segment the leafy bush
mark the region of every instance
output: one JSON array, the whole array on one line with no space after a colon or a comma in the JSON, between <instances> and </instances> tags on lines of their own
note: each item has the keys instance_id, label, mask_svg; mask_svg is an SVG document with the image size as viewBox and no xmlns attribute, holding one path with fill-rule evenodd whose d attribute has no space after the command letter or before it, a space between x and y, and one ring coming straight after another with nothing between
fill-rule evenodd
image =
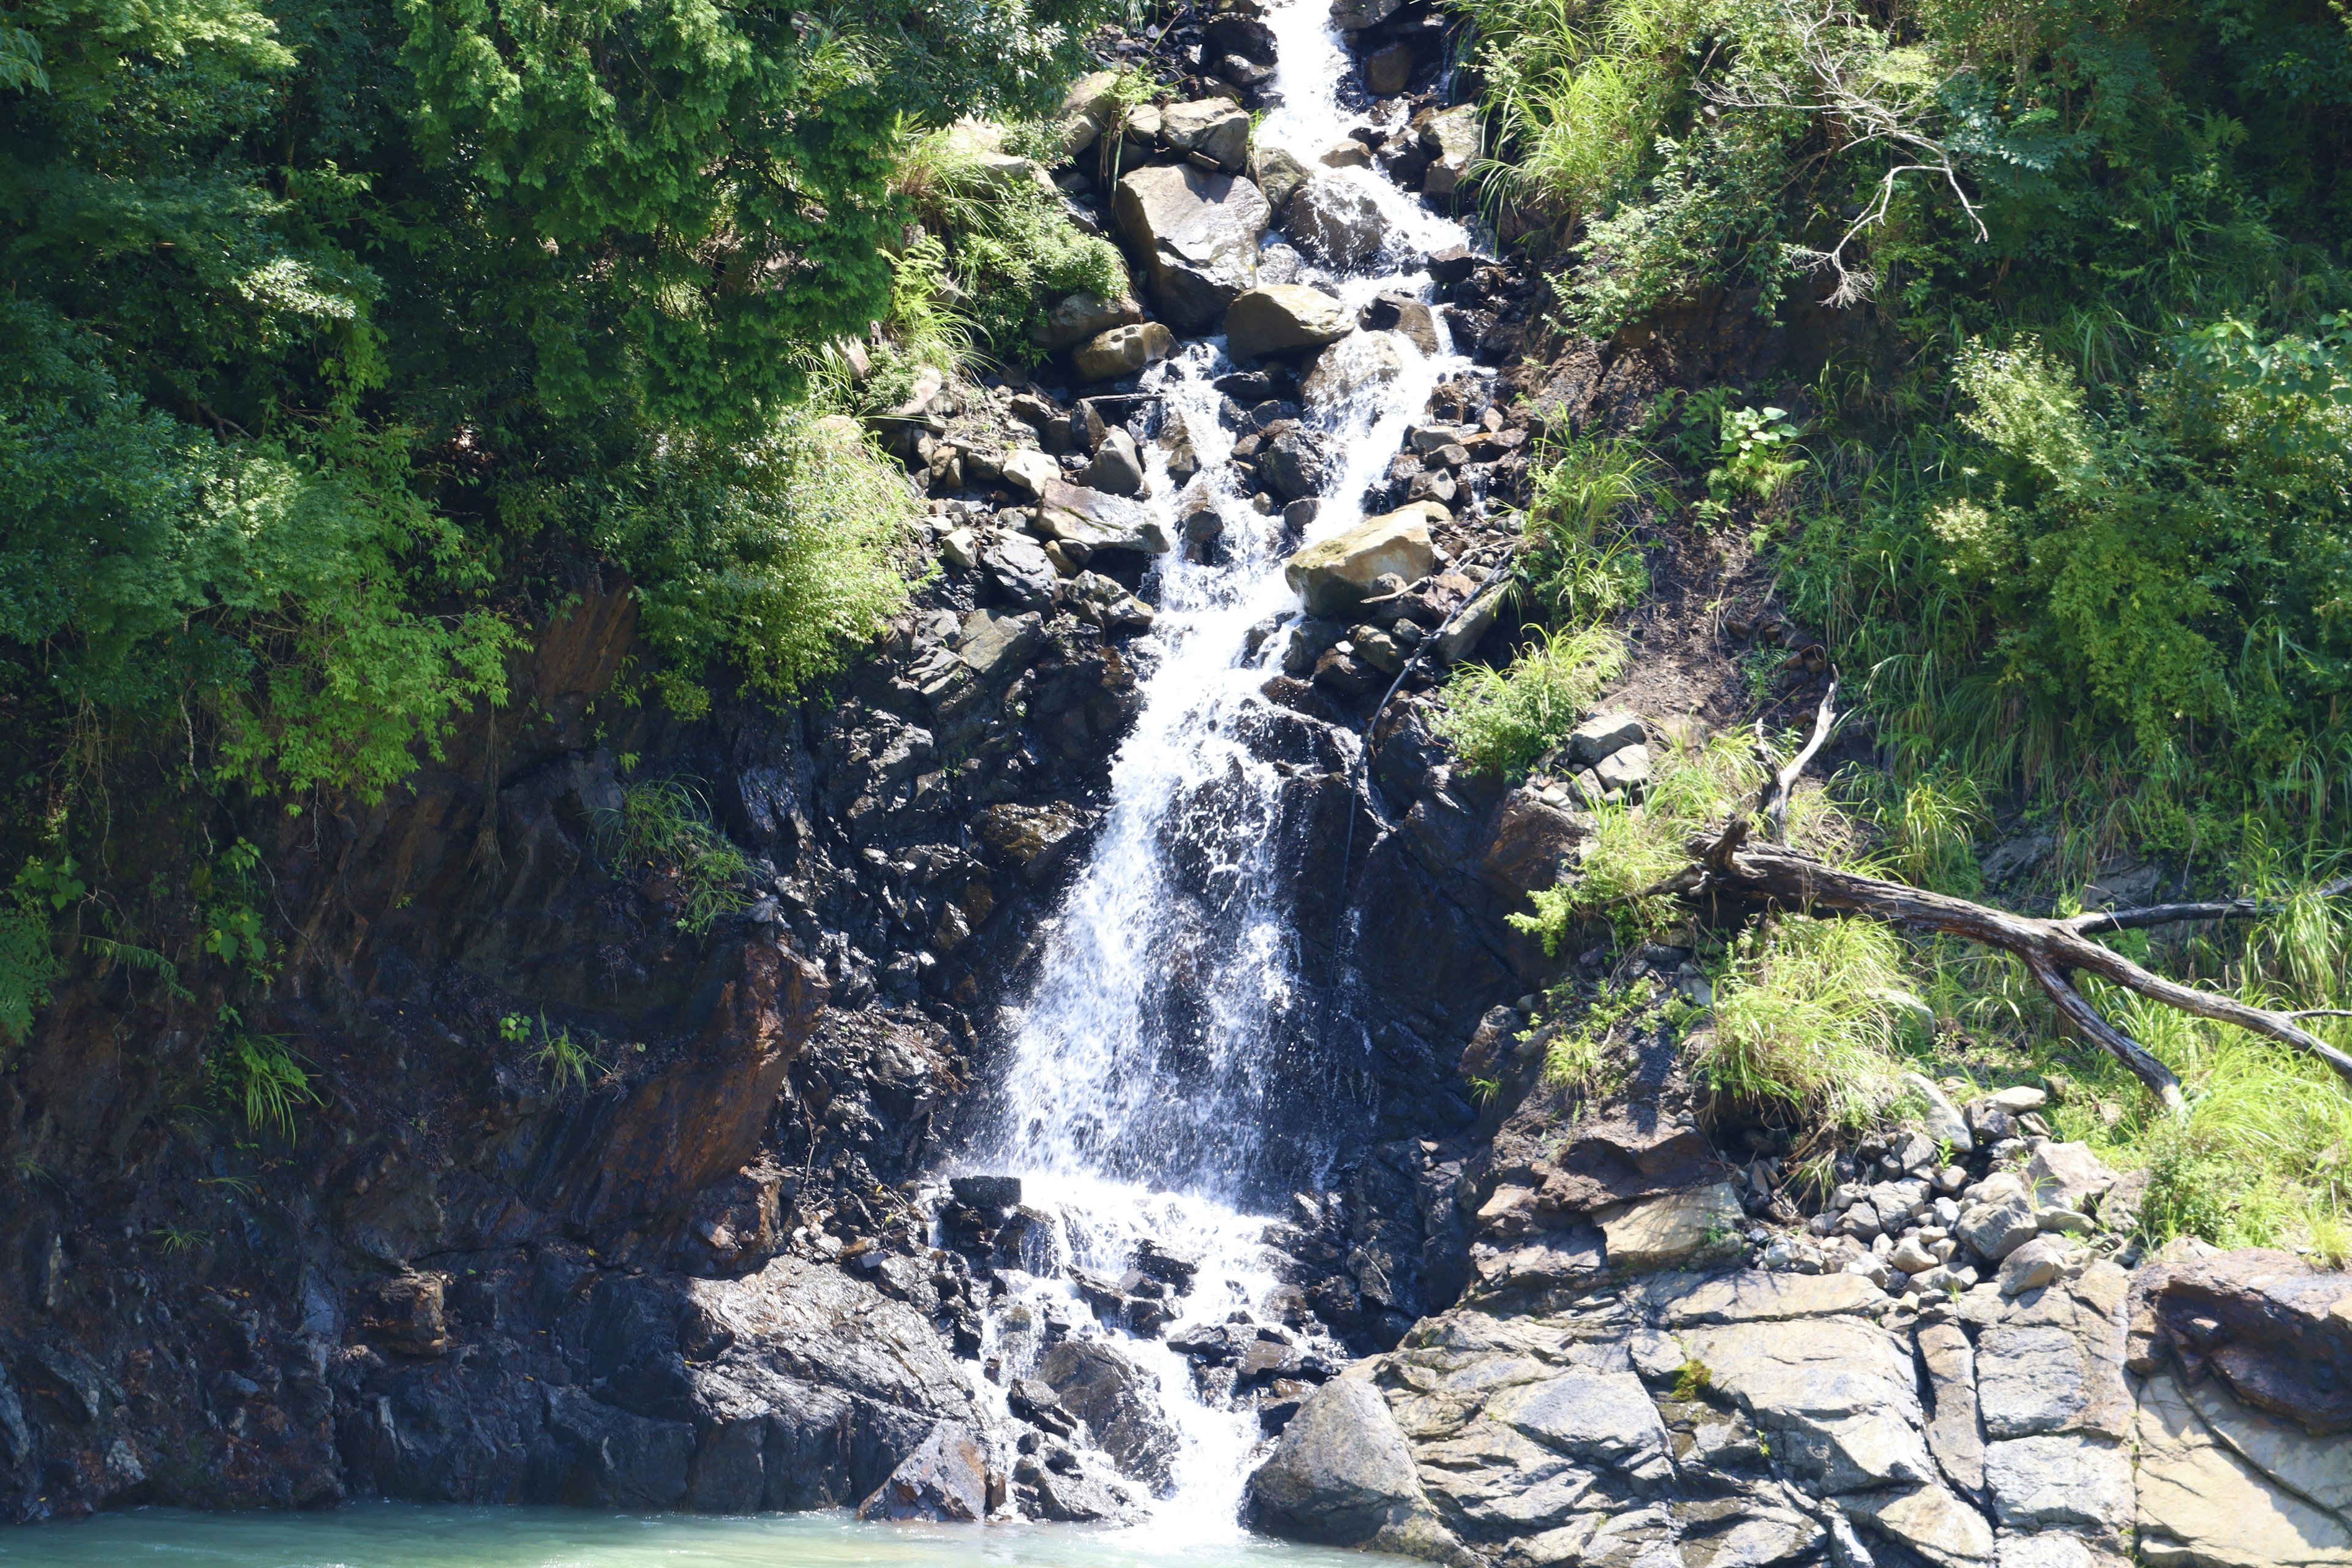
<instances>
[{"instance_id":1,"label":"leafy bush","mask_svg":"<svg viewBox=\"0 0 2352 1568\"><path fill-rule=\"evenodd\" d=\"M300 1107L322 1103L299 1057L282 1037L253 1034L237 1027L235 1014L226 1015L231 1030L214 1055L211 1070L215 1089L243 1119L249 1131L271 1131L289 1144L298 1139L297 1117Z\"/></svg>"},{"instance_id":2,"label":"leafy bush","mask_svg":"<svg viewBox=\"0 0 2352 1568\"><path fill-rule=\"evenodd\" d=\"M908 526L921 510L900 468L873 447L853 420L802 411L760 441L721 446L681 433L645 455L632 469L580 489L596 517L595 537L639 574L644 635L672 661L656 679L672 710L692 717L708 703L701 683L708 667L722 658L741 671L751 690L787 699L836 670L906 605L910 584L899 560Z\"/></svg>"},{"instance_id":3,"label":"leafy bush","mask_svg":"<svg viewBox=\"0 0 2352 1568\"><path fill-rule=\"evenodd\" d=\"M707 807L686 784L669 779L632 783L623 787L619 806L600 814L596 822L600 855L617 873L647 871L674 879L681 908L677 925L697 934L707 931L720 915L749 906L751 896L743 884L751 868L744 856L709 822Z\"/></svg>"},{"instance_id":4,"label":"leafy bush","mask_svg":"<svg viewBox=\"0 0 2352 1568\"><path fill-rule=\"evenodd\" d=\"M1436 719L1433 729L1472 769L1517 779L1561 740L1588 711L1603 686L1623 668L1622 639L1606 627L1590 626L1575 631L1542 631L1524 647L1507 671L1474 664L1458 667L1444 688L1446 710Z\"/></svg>"}]
</instances>

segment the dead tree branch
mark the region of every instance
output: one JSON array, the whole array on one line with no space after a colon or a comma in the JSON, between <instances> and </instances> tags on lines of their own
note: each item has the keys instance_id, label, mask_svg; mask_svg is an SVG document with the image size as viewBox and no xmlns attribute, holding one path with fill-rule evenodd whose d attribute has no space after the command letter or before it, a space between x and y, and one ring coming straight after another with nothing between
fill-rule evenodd
<instances>
[{"instance_id":1,"label":"dead tree branch","mask_svg":"<svg viewBox=\"0 0 2352 1568\"><path fill-rule=\"evenodd\" d=\"M1797 774L1822 745L1834 723L1833 689L1822 702L1811 740L1790 764L1770 772L1751 810L1689 844L1695 864L1667 885L1672 890L1822 915L1874 920L1905 929L1953 936L2015 954L2072 1028L2112 1055L2174 1111L2184 1105L2177 1079L2166 1066L2095 1008L2076 986L2075 976L2084 973L2178 1011L2242 1028L2315 1058L2352 1084L2352 1058L2297 1025L2297 1014L2270 1009L2167 979L2093 940L2094 934L2189 921L2249 918L2276 908L2255 900L2167 905L2056 919L2030 917L1840 868L1780 846L1750 843L1750 824L1761 816L1779 831ZM2326 898L2352 890L2352 877L2318 889Z\"/></svg>"}]
</instances>

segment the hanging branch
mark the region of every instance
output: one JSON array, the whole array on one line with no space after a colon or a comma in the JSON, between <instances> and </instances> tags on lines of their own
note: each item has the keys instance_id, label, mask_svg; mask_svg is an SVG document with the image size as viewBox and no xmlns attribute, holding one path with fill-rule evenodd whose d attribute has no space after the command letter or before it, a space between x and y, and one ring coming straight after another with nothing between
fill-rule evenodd
<instances>
[{"instance_id":1,"label":"hanging branch","mask_svg":"<svg viewBox=\"0 0 2352 1568\"><path fill-rule=\"evenodd\" d=\"M1865 231L1885 220L1900 176L1915 172L1942 177L1981 243L1990 238L1977 205L1961 181L1954 153L1931 127L1940 107L1933 94L1904 95L1877 68L1887 53L1881 37L1864 18L1834 3L1817 14L1792 4L1781 5L1789 38L1803 68L1801 80L1774 68L1736 73L1726 83L1703 85L1701 90L1718 109L1796 112L1820 116L1845 134L1835 149L1849 152L1882 142L1904 160L1888 166L1865 206L1828 252L1791 247L1809 270L1831 269L1838 281L1823 303L1839 308L1867 299L1877 280L1868 270L1848 266L1846 251Z\"/></svg>"},{"instance_id":2,"label":"hanging branch","mask_svg":"<svg viewBox=\"0 0 2352 1568\"><path fill-rule=\"evenodd\" d=\"M2031 917L1829 865L1780 845L1750 845L1751 823L1761 817L1780 838L1796 775L1821 746L1834 724L1833 688L1818 710L1811 738L1790 764L1769 772L1753 805L1716 832L1690 841L1695 864L1657 889L1733 900L1819 915L1870 919L1903 928L1958 937L2015 954L2072 1028L2112 1055L2175 1112L2184 1108L2178 1079L2165 1065L2095 1008L2074 984L2084 973L2193 1016L2236 1026L2315 1058L2352 1084L2352 1058L2299 1026L2299 1014L2269 1009L2168 979L2091 939L2096 933L2189 921L2252 918L2277 909L2252 899L2212 903L2177 903L2054 919ZM2318 889L2322 898L2352 892L2352 876Z\"/></svg>"}]
</instances>

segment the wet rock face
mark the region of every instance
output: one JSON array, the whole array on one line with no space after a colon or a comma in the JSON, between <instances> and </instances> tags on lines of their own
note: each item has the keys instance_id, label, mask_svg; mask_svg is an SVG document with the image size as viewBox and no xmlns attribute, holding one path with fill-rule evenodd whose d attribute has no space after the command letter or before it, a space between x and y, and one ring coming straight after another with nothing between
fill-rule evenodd
<instances>
[{"instance_id":1,"label":"wet rock face","mask_svg":"<svg viewBox=\"0 0 2352 1568\"><path fill-rule=\"evenodd\" d=\"M1213 326L1226 308L1255 281L1258 237L1271 218L1271 209L1262 193L1245 177L1178 164L1146 166L1121 176L1114 202L1117 221L1147 282L1160 319L1178 331L1199 331Z\"/></svg>"}]
</instances>

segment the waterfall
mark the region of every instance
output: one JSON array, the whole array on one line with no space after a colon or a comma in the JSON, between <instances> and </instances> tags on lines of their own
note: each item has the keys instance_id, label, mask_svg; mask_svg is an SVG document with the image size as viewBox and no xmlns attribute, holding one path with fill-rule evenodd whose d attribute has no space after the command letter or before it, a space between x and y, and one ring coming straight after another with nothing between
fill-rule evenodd
<instances>
[{"instance_id":1,"label":"waterfall","mask_svg":"<svg viewBox=\"0 0 2352 1568\"><path fill-rule=\"evenodd\" d=\"M1220 424L1215 379L1234 370L1220 338L1192 341L1144 377L1168 418L1181 418L1223 528L1219 563L1161 558L1157 626L1136 647L1143 666L1141 715L1112 767L1110 802L1089 857L1051 921L1033 984L998 1025L1009 1039L994 1129L961 1162L966 1169L1020 1174L1029 1207L1054 1217L1053 1254L1023 1293L1076 1300L1066 1275L1074 1268L1118 1278L1141 1238L1201 1260L1171 1332L1263 1310L1276 1285L1256 1208L1319 1175L1358 1121L1341 1086L1363 1047L1359 1026L1320 994L1336 977L1309 973L1308 949L1276 874L1286 773L1265 742L1285 718L1259 691L1276 672L1298 607L1282 570L1290 551L1360 521L1358 498L1381 476L1439 382L1470 368L1463 357L1406 350L1402 374L1305 416L1335 437L1329 481L1303 539L1234 488L1227 465L1236 435ZM1181 1440L1172 1490L1156 1511L1152 1534L1233 1534L1241 1485L1260 1435L1254 1412L1224 1410L1198 1397L1187 1361L1155 1338L1138 1336L1119 1347L1155 1375ZM1320 155L1365 121L1337 100L1348 61L1323 0L1281 0L1265 13L1280 50L1272 89L1282 100L1259 126L1258 147L1279 147L1321 174ZM1302 274L1359 307L1383 290L1429 295L1417 258L1469 237L1368 168L1328 172L1370 193L1389 227L1388 259L1355 275ZM1182 536L1164 450L1150 456L1150 502L1172 537ZM990 1350L1007 1383L1034 1363L1037 1347L992 1329Z\"/></svg>"}]
</instances>

